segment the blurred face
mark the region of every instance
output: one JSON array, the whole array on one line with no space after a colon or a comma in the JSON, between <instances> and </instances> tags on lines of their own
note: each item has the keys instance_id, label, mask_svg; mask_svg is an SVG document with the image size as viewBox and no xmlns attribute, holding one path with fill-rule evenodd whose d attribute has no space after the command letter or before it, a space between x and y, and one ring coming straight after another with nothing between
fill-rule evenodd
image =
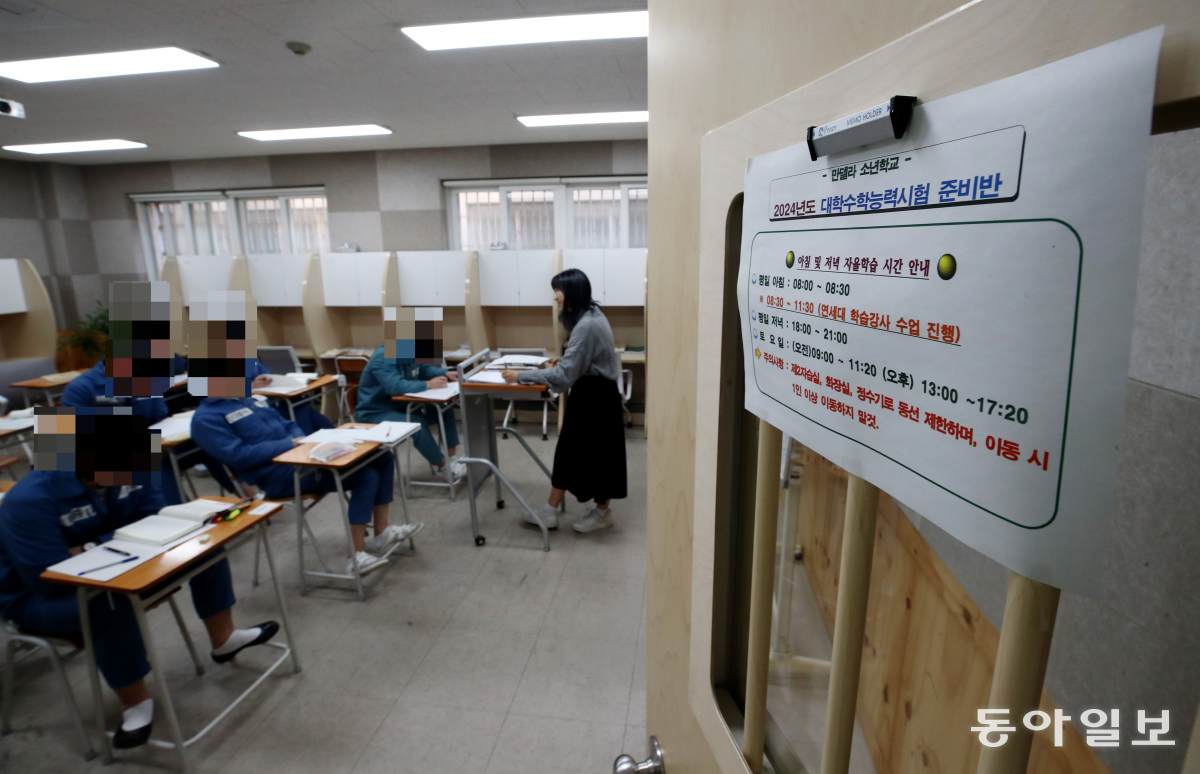
<instances>
[{"instance_id":1,"label":"blurred face","mask_svg":"<svg viewBox=\"0 0 1200 774\"><path fill-rule=\"evenodd\" d=\"M191 314L188 324L189 375L188 390L194 397L243 397L247 396L246 371L248 362L256 356L257 346L256 308L243 291L209 291L204 298L194 297L190 309Z\"/></svg>"},{"instance_id":2,"label":"blurred face","mask_svg":"<svg viewBox=\"0 0 1200 774\"><path fill-rule=\"evenodd\" d=\"M388 307L384 309L384 355L386 361L407 364L439 364L443 356L442 328L443 324L443 309L439 308Z\"/></svg>"},{"instance_id":3,"label":"blurred face","mask_svg":"<svg viewBox=\"0 0 1200 774\"><path fill-rule=\"evenodd\" d=\"M67 407L37 407L35 417L35 470L53 470L74 473L79 480L91 486L144 485L159 485L161 480L161 432L147 429L142 416L132 413L131 408L111 407L75 408Z\"/></svg>"},{"instance_id":4,"label":"blurred face","mask_svg":"<svg viewBox=\"0 0 1200 774\"><path fill-rule=\"evenodd\" d=\"M117 282L110 284L109 304L110 316L109 337L105 346L106 395L110 397L161 397L172 383L174 356L182 325L182 307L177 298L173 300L168 282Z\"/></svg>"},{"instance_id":5,"label":"blurred face","mask_svg":"<svg viewBox=\"0 0 1200 774\"><path fill-rule=\"evenodd\" d=\"M562 311L564 302L564 296L562 291L555 289L554 292L554 301L556 306L559 311Z\"/></svg>"}]
</instances>

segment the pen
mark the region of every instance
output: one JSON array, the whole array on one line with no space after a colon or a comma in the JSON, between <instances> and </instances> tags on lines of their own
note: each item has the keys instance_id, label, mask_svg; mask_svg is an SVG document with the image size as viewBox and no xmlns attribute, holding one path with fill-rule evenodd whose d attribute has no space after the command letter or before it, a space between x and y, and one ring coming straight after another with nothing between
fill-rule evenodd
<instances>
[{"instance_id":1,"label":"pen","mask_svg":"<svg viewBox=\"0 0 1200 774\"><path fill-rule=\"evenodd\" d=\"M100 566L88 569L78 573L80 577L88 573L104 569L137 560L139 558L135 556L130 556L128 558Z\"/></svg>"},{"instance_id":2,"label":"pen","mask_svg":"<svg viewBox=\"0 0 1200 774\"><path fill-rule=\"evenodd\" d=\"M128 552L127 552L107 546L101 546L106 550L113 553L123 556L128 557L132 555Z\"/></svg>"}]
</instances>

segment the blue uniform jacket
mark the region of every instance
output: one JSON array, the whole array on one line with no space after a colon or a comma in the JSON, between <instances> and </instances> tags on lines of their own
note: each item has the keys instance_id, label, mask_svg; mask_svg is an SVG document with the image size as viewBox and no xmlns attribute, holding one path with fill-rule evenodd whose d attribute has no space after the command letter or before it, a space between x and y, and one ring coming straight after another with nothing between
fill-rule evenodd
<instances>
[{"instance_id":1,"label":"blue uniform jacket","mask_svg":"<svg viewBox=\"0 0 1200 774\"><path fill-rule=\"evenodd\" d=\"M58 597L74 593L73 587L42 582L39 576L46 568L71 557L68 548L92 542L103 542L115 529L157 512L164 507L163 496L157 487L109 487L103 490L90 489L71 473L56 471L34 471L27 474L0 502L0 617L12 619L26 599L35 594Z\"/></svg>"},{"instance_id":2,"label":"blue uniform jacket","mask_svg":"<svg viewBox=\"0 0 1200 774\"><path fill-rule=\"evenodd\" d=\"M445 375L448 369L425 364L405 364L385 359L383 345L379 345L373 354L360 379L355 415L359 421L368 422L382 421L384 413L397 411L397 404L392 401L392 397L408 393L424 391L428 380Z\"/></svg>"},{"instance_id":3,"label":"blue uniform jacket","mask_svg":"<svg viewBox=\"0 0 1200 774\"><path fill-rule=\"evenodd\" d=\"M302 437L306 435L303 429L273 408L260 406L253 398L205 398L193 417L191 425L192 438L212 457L232 468L241 479L251 484L258 484L270 475L274 467L270 463L274 457L293 448L292 438Z\"/></svg>"},{"instance_id":4,"label":"blue uniform jacket","mask_svg":"<svg viewBox=\"0 0 1200 774\"><path fill-rule=\"evenodd\" d=\"M170 414L166 401L160 397L138 398L119 398L105 397L105 360L101 359L95 366L74 379L65 389L62 399L62 405L70 407L114 406L133 406L135 412L144 417L147 425L151 425L164 419Z\"/></svg>"}]
</instances>

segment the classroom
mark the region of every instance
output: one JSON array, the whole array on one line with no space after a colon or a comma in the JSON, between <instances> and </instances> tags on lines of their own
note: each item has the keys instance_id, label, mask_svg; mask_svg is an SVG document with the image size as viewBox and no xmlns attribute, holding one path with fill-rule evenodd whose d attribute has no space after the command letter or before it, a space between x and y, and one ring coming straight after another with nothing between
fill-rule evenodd
<instances>
[{"instance_id":1,"label":"classroom","mask_svg":"<svg viewBox=\"0 0 1200 774\"><path fill-rule=\"evenodd\" d=\"M1200 342L1200 5L1178 0L790 3L749 0L489 0L0 0L0 772L54 772L696 774L1010 774L1200 774L1200 626L1189 602L1199 594Z\"/></svg>"}]
</instances>

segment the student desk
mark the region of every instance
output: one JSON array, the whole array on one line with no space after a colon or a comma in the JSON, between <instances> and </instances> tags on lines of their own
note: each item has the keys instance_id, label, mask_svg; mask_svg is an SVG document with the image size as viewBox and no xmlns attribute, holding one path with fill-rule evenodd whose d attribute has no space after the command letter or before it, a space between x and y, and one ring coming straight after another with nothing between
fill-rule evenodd
<instances>
[{"instance_id":1,"label":"student desk","mask_svg":"<svg viewBox=\"0 0 1200 774\"><path fill-rule=\"evenodd\" d=\"M255 515L245 512L233 521L219 523L211 530L189 540L113 579L105 582L47 571L41 575L42 580L76 587L96 719L103 737L104 760L112 761L111 741L104 731L105 725L99 673L94 659L87 604L91 598L104 593L121 594L127 596L133 608L149 660L153 666L159 662L152 630L147 621L146 611L178 590L195 575L227 557L229 551L256 537L261 539L271 572L277 602L287 642L272 641L266 644L284 651L279 658L248 688L197 734L188 740L183 738L173 703L161 670L156 670L156 679L151 681L157 705L165 716L170 741L150 740L153 745L175 749L181 769L186 771L188 766L186 748L200 739L251 693L290 656L295 673L300 672L301 666L296 653L284 596L269 544L266 521L283 507L276 503L266 503L272 506L268 512ZM235 498L205 498L232 503L239 501ZM204 535L211 536L206 544L199 542Z\"/></svg>"},{"instance_id":2,"label":"student desk","mask_svg":"<svg viewBox=\"0 0 1200 774\"><path fill-rule=\"evenodd\" d=\"M345 479L385 452L394 449L418 431L414 426L408 432L385 444L372 442L356 444L356 451L328 462L321 462L310 458L308 453L319 444L311 443L301 444L273 459L274 463L292 466L294 474L294 504L297 514L297 538L301 595L307 595L307 575L354 581L360 602L365 600L362 576L356 563L350 574L333 572L322 556L313 537L313 547L324 571L306 570L304 564L304 535L307 528L306 513L302 500L301 478L304 474L320 470L328 470L334 477L338 500L345 529L346 544L351 556L355 553L348 510L349 498L344 488ZM405 524L409 523L406 498L401 480L402 493L401 500ZM374 426L366 423L347 423L339 428L368 427ZM382 557L387 558L399 548L398 543ZM416 547L410 537L410 548Z\"/></svg>"},{"instance_id":3,"label":"student desk","mask_svg":"<svg viewBox=\"0 0 1200 774\"><path fill-rule=\"evenodd\" d=\"M319 400L323 396L325 389L332 386L336 391L338 379L334 375L323 375L311 381L308 385L289 393L283 394L253 390L253 395L262 395L271 400L281 400L287 404L290 420L295 421L294 407L304 405Z\"/></svg>"},{"instance_id":4,"label":"student desk","mask_svg":"<svg viewBox=\"0 0 1200 774\"><path fill-rule=\"evenodd\" d=\"M448 447L446 443L446 436L444 414L456 406L459 399L455 397L439 400L407 395L392 396L392 402L406 402L406 421L411 421L411 411L414 404L420 404L433 405L437 410L439 426L439 433L438 444L442 452L447 458L447 464L444 468L445 482L432 482L411 480L411 445L408 451L407 461L408 473L411 485L415 486L438 487L448 487L452 503L457 501L457 492L450 467Z\"/></svg>"},{"instance_id":5,"label":"student desk","mask_svg":"<svg viewBox=\"0 0 1200 774\"><path fill-rule=\"evenodd\" d=\"M60 396L69 384L80 375L81 371L72 371L49 375L53 377L61 377L56 379L52 378L42 377L15 382L10 384L11 387L24 389L25 405L26 409L31 406L30 393L40 391L44 394L47 406L55 406L56 396Z\"/></svg>"},{"instance_id":6,"label":"student desk","mask_svg":"<svg viewBox=\"0 0 1200 774\"><path fill-rule=\"evenodd\" d=\"M34 426L21 429L16 429L0 430L0 450L4 450L11 446L21 445L32 467L33 464L33 456L29 445L34 433Z\"/></svg>"},{"instance_id":7,"label":"student desk","mask_svg":"<svg viewBox=\"0 0 1200 774\"><path fill-rule=\"evenodd\" d=\"M491 477L495 477L497 508L504 508L501 485L507 487L539 526L543 534L543 547L546 552L550 550L548 530L537 514L500 471L496 433L508 432L520 442L530 456L550 479L551 473L521 435L510 428L495 425L492 399L513 400L523 397L540 398L549 390L543 385L471 383L470 378L485 368L489 352L482 350L456 367L461 385L459 399L463 424L462 436L465 454L460 460L467 464L473 535L477 546L485 545L486 537L480 533L476 502L478 493ZM479 467L485 468L481 475Z\"/></svg>"}]
</instances>

